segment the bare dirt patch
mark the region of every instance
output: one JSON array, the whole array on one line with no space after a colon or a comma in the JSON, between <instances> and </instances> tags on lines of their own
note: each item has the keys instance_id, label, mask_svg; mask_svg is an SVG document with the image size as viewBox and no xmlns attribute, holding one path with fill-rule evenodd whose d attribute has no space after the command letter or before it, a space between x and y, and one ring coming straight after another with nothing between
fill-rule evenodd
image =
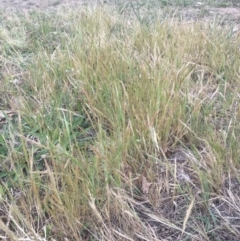
<instances>
[{"instance_id":1,"label":"bare dirt patch","mask_svg":"<svg viewBox=\"0 0 240 241\"><path fill-rule=\"evenodd\" d=\"M184 21L188 22L197 21L202 21L207 22L213 20L217 17L223 20L222 22L224 25L227 21L227 24L232 23L234 26L234 31L240 32L240 7L211 7L205 4L200 2L196 2L196 3L183 8L179 8L175 6L171 7L172 11L176 11L177 10L182 17ZM44 0L40 1L32 0L0 0L0 10L15 10L19 11L24 10L39 9L41 10L63 6L68 6L72 7L91 4L98 5L102 5L121 3L127 3L131 4L131 1L123 0L117 0L119 1L113 0Z\"/></svg>"},{"instance_id":2,"label":"bare dirt patch","mask_svg":"<svg viewBox=\"0 0 240 241\"><path fill-rule=\"evenodd\" d=\"M179 14L181 15L184 22L194 22L198 21L203 22L217 21L220 25L225 26L223 25L231 26L233 27L233 31L235 32L239 32L240 30L240 8L236 7L228 7L224 8L220 7L219 8L206 6L198 7L194 6L196 7L190 7L184 8L179 10Z\"/></svg>"},{"instance_id":3,"label":"bare dirt patch","mask_svg":"<svg viewBox=\"0 0 240 241\"><path fill-rule=\"evenodd\" d=\"M227 19L236 20L240 21L240 8L235 7L231 7L221 8L223 7L218 8L214 7L205 6L203 7L190 7L181 9L180 12L190 19L202 18L203 19L208 20L213 18L217 16L223 17Z\"/></svg>"},{"instance_id":4,"label":"bare dirt patch","mask_svg":"<svg viewBox=\"0 0 240 241\"><path fill-rule=\"evenodd\" d=\"M49 7L53 7L63 5L73 5L86 3L86 1L70 0L72 1L66 0L43 0L39 1L33 0L0 0L0 8L5 9L11 8L20 9L27 9L38 8L43 9ZM95 2L93 1L88 1L91 2Z\"/></svg>"}]
</instances>

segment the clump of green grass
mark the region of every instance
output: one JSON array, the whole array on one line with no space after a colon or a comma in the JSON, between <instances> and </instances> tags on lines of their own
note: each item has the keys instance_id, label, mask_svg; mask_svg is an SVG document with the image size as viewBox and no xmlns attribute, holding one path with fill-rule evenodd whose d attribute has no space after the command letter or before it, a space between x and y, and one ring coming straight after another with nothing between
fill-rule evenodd
<instances>
[{"instance_id":1,"label":"clump of green grass","mask_svg":"<svg viewBox=\"0 0 240 241\"><path fill-rule=\"evenodd\" d=\"M1 101L0 151L1 209L0 234L2 239L19 240L23 238L30 240L159 240L173 237L179 240L222 240L225 236L237 241L240 231L236 220L240 219L239 206L239 116L239 38L228 29L218 29L217 25L187 24L161 20L161 15L149 24L144 24L136 13L130 22L111 9L96 8L77 11L69 9L60 9L55 12L30 12L25 15L5 15L1 31L1 68L2 76ZM13 25L17 28L7 28Z\"/></svg>"}]
</instances>

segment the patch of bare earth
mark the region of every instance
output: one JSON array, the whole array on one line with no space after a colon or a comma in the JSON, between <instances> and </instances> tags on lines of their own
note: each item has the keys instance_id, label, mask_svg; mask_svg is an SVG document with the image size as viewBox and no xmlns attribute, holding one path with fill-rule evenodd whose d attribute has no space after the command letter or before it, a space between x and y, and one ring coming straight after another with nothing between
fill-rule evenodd
<instances>
[{"instance_id":1,"label":"patch of bare earth","mask_svg":"<svg viewBox=\"0 0 240 241\"><path fill-rule=\"evenodd\" d=\"M239 32L240 30L240 8L236 7L217 8L205 6L198 7L200 6L196 6L194 7L184 8L179 10L180 15L185 22L193 22L197 21L204 22L217 21L222 25L232 25L235 32Z\"/></svg>"},{"instance_id":2,"label":"patch of bare earth","mask_svg":"<svg viewBox=\"0 0 240 241\"><path fill-rule=\"evenodd\" d=\"M38 8L43 9L51 7L55 7L63 5L67 5L72 6L82 4L89 2L97 2L93 0L88 1L82 0L43 0L39 1L33 0L0 0L0 8L5 9L10 9L8 8L15 9L31 9Z\"/></svg>"}]
</instances>

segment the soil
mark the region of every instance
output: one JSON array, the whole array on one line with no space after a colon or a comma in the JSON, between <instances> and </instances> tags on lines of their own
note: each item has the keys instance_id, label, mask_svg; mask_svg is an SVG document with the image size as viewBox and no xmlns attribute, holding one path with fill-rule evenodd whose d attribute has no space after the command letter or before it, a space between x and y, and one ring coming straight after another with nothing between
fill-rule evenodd
<instances>
[{"instance_id":1,"label":"soil","mask_svg":"<svg viewBox=\"0 0 240 241\"><path fill-rule=\"evenodd\" d=\"M179 10L183 17L184 21L191 21L202 20L207 21L213 19L217 16L221 17L225 20L229 20L233 23L235 30L240 31L240 3L233 4L234 7L210 7L205 4L201 2L196 1L196 3L188 7L185 7ZM116 3L130 2L132 0L0 0L0 10L5 10L18 11L34 9L40 9L44 10L45 9L63 6L63 5L68 6L72 6L90 5L88 4L96 5ZM173 9L176 9L176 7L172 6Z\"/></svg>"},{"instance_id":2,"label":"soil","mask_svg":"<svg viewBox=\"0 0 240 241\"><path fill-rule=\"evenodd\" d=\"M76 5L95 4L107 4L111 3L128 2L132 0L0 0L0 9L27 9L38 8L42 9L46 8L59 6L64 5L68 5L72 6ZM240 17L240 3L237 3L232 6L236 6L234 7L225 7L213 8L207 7L204 3L196 1L196 3L192 5L194 11L204 10L205 11L214 12L215 14L224 15L234 15L234 17ZM183 8L189 10L192 8Z\"/></svg>"},{"instance_id":3,"label":"soil","mask_svg":"<svg viewBox=\"0 0 240 241\"><path fill-rule=\"evenodd\" d=\"M41 8L45 8L49 7L58 6L65 4L78 4L84 2L82 1L74 0L70 1L66 0L43 0L39 1L35 0L0 0L0 8L5 9L10 9L8 8L17 9L24 9Z\"/></svg>"},{"instance_id":4,"label":"soil","mask_svg":"<svg viewBox=\"0 0 240 241\"><path fill-rule=\"evenodd\" d=\"M0 0L0 9L10 9L8 8L15 9L31 9L36 8L43 9L65 5L74 6L78 5L95 4L103 4L110 3L123 2L128 0Z\"/></svg>"},{"instance_id":5,"label":"soil","mask_svg":"<svg viewBox=\"0 0 240 241\"><path fill-rule=\"evenodd\" d=\"M179 11L180 13L183 17L184 21L189 22L197 21L208 22L216 19L220 20L217 22L219 23L223 26L225 25L233 27L232 28L234 33L240 34L240 7L220 7L216 8L216 7L203 6L199 7L194 6L192 7L184 8Z\"/></svg>"}]
</instances>

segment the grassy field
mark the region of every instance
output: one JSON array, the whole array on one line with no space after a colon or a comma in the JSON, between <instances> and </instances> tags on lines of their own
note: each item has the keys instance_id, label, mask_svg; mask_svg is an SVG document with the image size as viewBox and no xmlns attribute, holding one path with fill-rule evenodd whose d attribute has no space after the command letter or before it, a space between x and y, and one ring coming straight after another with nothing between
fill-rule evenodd
<instances>
[{"instance_id":1,"label":"grassy field","mask_svg":"<svg viewBox=\"0 0 240 241\"><path fill-rule=\"evenodd\" d=\"M240 239L240 120L240 37L231 24L224 25L217 17L208 23L178 21L172 11L158 8L150 3L143 5L124 4L117 7L82 8L78 9L63 8L41 12L36 10L19 13L1 12L0 40L0 240L67 240L106 241L139 240L155 241L159 240L234 241Z\"/></svg>"}]
</instances>

